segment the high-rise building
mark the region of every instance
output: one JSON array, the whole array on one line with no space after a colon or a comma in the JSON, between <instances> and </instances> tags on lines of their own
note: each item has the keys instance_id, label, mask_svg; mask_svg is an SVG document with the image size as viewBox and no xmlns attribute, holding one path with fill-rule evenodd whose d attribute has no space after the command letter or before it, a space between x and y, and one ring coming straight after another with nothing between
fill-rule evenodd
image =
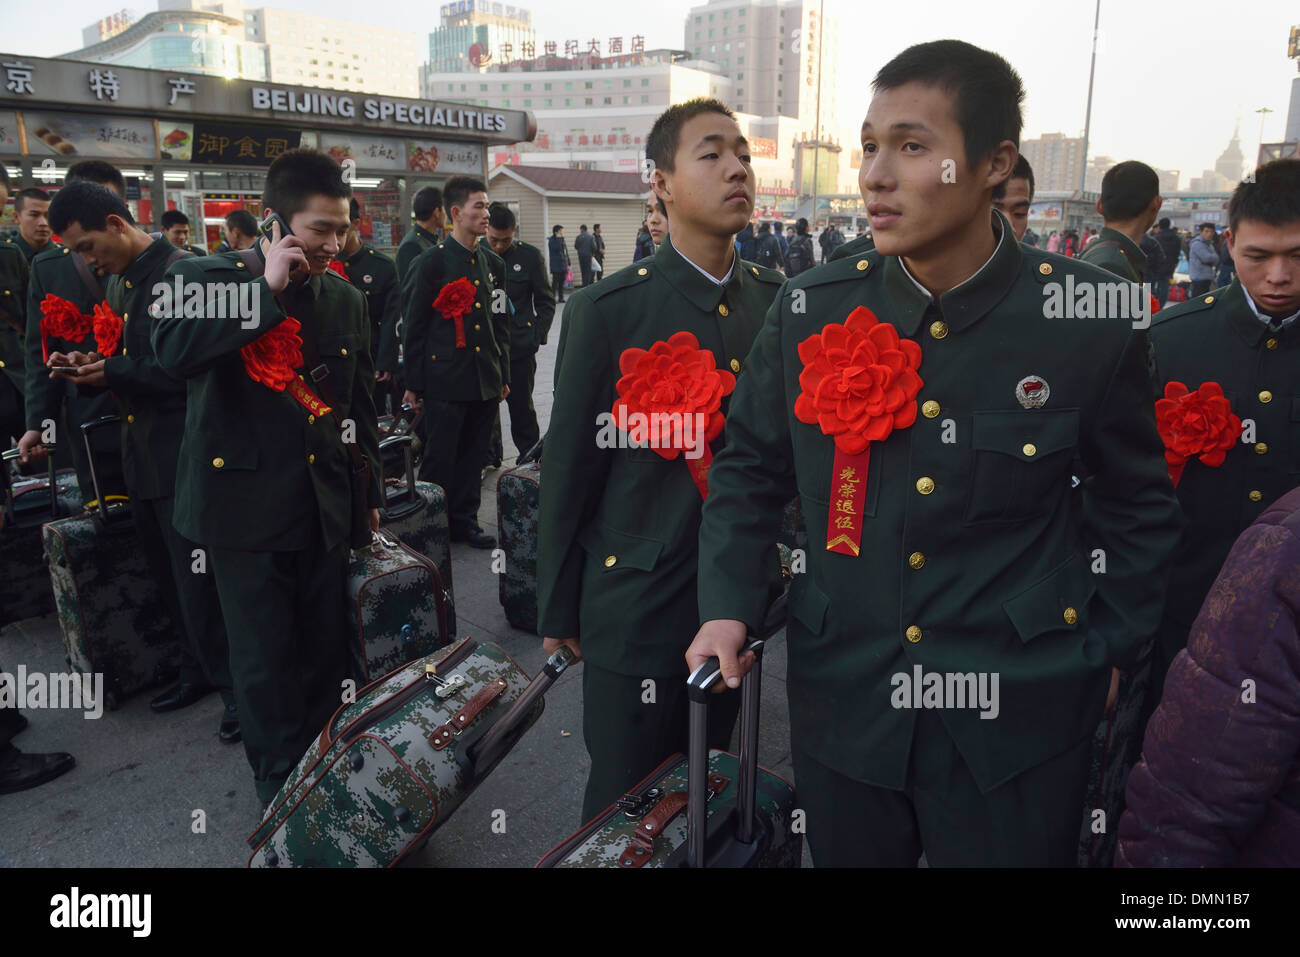
<instances>
[{"instance_id":1,"label":"high-rise building","mask_svg":"<svg viewBox=\"0 0 1300 957\"><path fill-rule=\"evenodd\" d=\"M1083 162L1083 137L1069 137L1060 132L1045 134L1034 140L1021 140L1020 149L1034 170L1036 191L1073 191L1079 188Z\"/></svg>"},{"instance_id":2,"label":"high-rise building","mask_svg":"<svg viewBox=\"0 0 1300 957\"><path fill-rule=\"evenodd\" d=\"M458 0L441 6L441 25L428 36L428 73L478 72L503 59L508 61L514 58L531 59L536 55L536 38L530 10L487 0Z\"/></svg>"},{"instance_id":3,"label":"high-rise building","mask_svg":"<svg viewBox=\"0 0 1300 957\"><path fill-rule=\"evenodd\" d=\"M1240 181L1243 173L1244 163L1244 157L1240 147L1239 120L1234 129L1234 133L1228 145L1216 160L1215 171L1227 180L1235 184Z\"/></svg>"}]
</instances>

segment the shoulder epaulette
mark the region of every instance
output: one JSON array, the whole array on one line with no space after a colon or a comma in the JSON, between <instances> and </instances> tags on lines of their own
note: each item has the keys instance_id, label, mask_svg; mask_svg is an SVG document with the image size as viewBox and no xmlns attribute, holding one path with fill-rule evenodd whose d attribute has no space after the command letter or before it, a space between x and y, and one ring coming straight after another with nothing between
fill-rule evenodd
<instances>
[{"instance_id":1,"label":"shoulder epaulette","mask_svg":"<svg viewBox=\"0 0 1300 957\"><path fill-rule=\"evenodd\" d=\"M836 259L802 272L788 282L791 288L807 288L835 282L857 280L873 274L879 269L884 257L872 247L858 254Z\"/></svg>"},{"instance_id":2,"label":"shoulder epaulette","mask_svg":"<svg viewBox=\"0 0 1300 957\"><path fill-rule=\"evenodd\" d=\"M582 288L591 290L591 298L600 299L620 290L635 286L649 279L654 272L652 263L648 260L642 260L619 270L604 278L594 285Z\"/></svg>"},{"instance_id":3,"label":"shoulder epaulette","mask_svg":"<svg viewBox=\"0 0 1300 957\"><path fill-rule=\"evenodd\" d=\"M780 271L759 265L749 261L741 260L740 266L751 274L750 275L762 282L774 283L778 285L783 284L787 277Z\"/></svg>"},{"instance_id":4,"label":"shoulder epaulette","mask_svg":"<svg viewBox=\"0 0 1300 957\"><path fill-rule=\"evenodd\" d=\"M1187 314L1199 312L1212 308L1217 302L1221 301L1221 290L1215 290L1206 294L1164 307L1152 317L1153 327Z\"/></svg>"}]
</instances>

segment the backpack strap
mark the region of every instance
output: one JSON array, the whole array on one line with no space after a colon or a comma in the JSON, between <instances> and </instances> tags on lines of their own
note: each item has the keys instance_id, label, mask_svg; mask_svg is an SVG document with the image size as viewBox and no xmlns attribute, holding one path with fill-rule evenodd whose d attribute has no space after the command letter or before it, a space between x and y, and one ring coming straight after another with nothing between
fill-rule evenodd
<instances>
[{"instance_id":1,"label":"backpack strap","mask_svg":"<svg viewBox=\"0 0 1300 957\"><path fill-rule=\"evenodd\" d=\"M86 262L79 254L71 253L75 268L85 287L92 297L95 303L101 303L105 301L105 293L102 285L92 272Z\"/></svg>"}]
</instances>

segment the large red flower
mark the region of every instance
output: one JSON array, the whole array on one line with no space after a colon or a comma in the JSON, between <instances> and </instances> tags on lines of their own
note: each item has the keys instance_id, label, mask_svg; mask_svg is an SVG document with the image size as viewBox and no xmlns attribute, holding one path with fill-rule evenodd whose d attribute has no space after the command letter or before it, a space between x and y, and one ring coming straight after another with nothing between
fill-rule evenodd
<instances>
[{"instance_id":1,"label":"large red flower","mask_svg":"<svg viewBox=\"0 0 1300 957\"><path fill-rule=\"evenodd\" d=\"M97 351L101 356L108 357L115 353L119 344L124 325L122 318L115 313L106 301L95 305L93 309L93 328Z\"/></svg>"},{"instance_id":2,"label":"large red flower","mask_svg":"<svg viewBox=\"0 0 1300 957\"><path fill-rule=\"evenodd\" d=\"M240 350L247 374L254 380L276 391L283 391L296 375L296 370L304 363L301 351L302 341L299 332L301 324L290 316L244 347Z\"/></svg>"},{"instance_id":3,"label":"large red flower","mask_svg":"<svg viewBox=\"0 0 1300 957\"><path fill-rule=\"evenodd\" d=\"M456 335L456 348L466 347L463 318L469 311L474 302L476 294L475 288L468 279L462 277L445 285L440 291L432 304L434 309L453 321Z\"/></svg>"},{"instance_id":4,"label":"large red flower","mask_svg":"<svg viewBox=\"0 0 1300 957\"><path fill-rule=\"evenodd\" d=\"M347 280L349 277L344 265L339 259L331 259L328 264L328 268L334 271Z\"/></svg>"},{"instance_id":5,"label":"large red flower","mask_svg":"<svg viewBox=\"0 0 1300 957\"><path fill-rule=\"evenodd\" d=\"M50 353L49 342L51 338L61 339L71 343L79 343L91 333L93 326L93 317L82 313L72 302L48 293L39 305L42 315L39 325L42 339L43 361L48 362Z\"/></svg>"},{"instance_id":6,"label":"large red flower","mask_svg":"<svg viewBox=\"0 0 1300 957\"><path fill-rule=\"evenodd\" d=\"M894 325L880 322L867 307L855 308L843 325L829 324L800 343L797 350L804 367L798 379L802 390L794 405L795 416L802 422L819 426L844 454L855 455L866 450L870 442L885 440L895 428L911 427L917 416L916 398L923 384L917 372L922 358L919 344L899 337Z\"/></svg>"},{"instance_id":7,"label":"large red flower","mask_svg":"<svg viewBox=\"0 0 1300 957\"><path fill-rule=\"evenodd\" d=\"M1165 457L1176 483L1183 466L1192 456L1197 456L1202 464L1217 468L1225 461L1227 450L1239 440L1243 427L1240 418L1231 411L1229 402L1218 383L1208 380L1192 393L1183 382L1171 381L1166 384L1164 397L1155 401L1157 426L1166 448Z\"/></svg>"},{"instance_id":8,"label":"large red flower","mask_svg":"<svg viewBox=\"0 0 1300 957\"><path fill-rule=\"evenodd\" d=\"M737 378L729 371L717 368L714 353L701 347L692 332L680 331L665 341L657 341L648 349L628 348L620 355L619 368L622 374L616 386L619 395L611 411L617 423L636 421L632 414L639 413L658 437L653 450L666 459L674 459L699 441L693 427L698 415L704 416L704 442L710 442L721 433L725 420L720 408L722 398L734 390ZM690 437L683 434L684 428L692 430Z\"/></svg>"}]
</instances>

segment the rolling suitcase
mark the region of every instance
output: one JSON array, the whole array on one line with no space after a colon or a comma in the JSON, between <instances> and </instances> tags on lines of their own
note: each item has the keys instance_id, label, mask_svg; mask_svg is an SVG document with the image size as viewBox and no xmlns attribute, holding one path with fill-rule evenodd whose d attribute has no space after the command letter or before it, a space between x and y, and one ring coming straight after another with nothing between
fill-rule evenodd
<instances>
[{"instance_id":1,"label":"rolling suitcase","mask_svg":"<svg viewBox=\"0 0 1300 957\"><path fill-rule=\"evenodd\" d=\"M96 497L86 513L48 523L41 528L65 651L73 671L103 674L107 708L115 710L123 698L143 689L173 680L179 671L180 653L177 628L168 615L159 588L146 561L125 496L101 494L93 454L89 454L91 434L95 429L120 422L119 416L107 416L81 426L86 441Z\"/></svg>"},{"instance_id":2,"label":"rolling suitcase","mask_svg":"<svg viewBox=\"0 0 1300 957\"><path fill-rule=\"evenodd\" d=\"M446 495L441 487L433 483L419 481L415 478L414 441L409 435L396 435L380 441L381 474L383 478L383 504L380 509L380 522L404 544L434 561L438 568L447 599L447 636L455 636L456 628L453 577ZM403 479L399 481L389 467L392 461L400 462Z\"/></svg>"},{"instance_id":3,"label":"rolling suitcase","mask_svg":"<svg viewBox=\"0 0 1300 957\"><path fill-rule=\"evenodd\" d=\"M803 837L792 829L796 793L788 782L757 764L759 702L762 649L768 637L784 625L785 596L772 605L761 636L745 644L756 656L755 665L743 680L739 756L707 748L707 701L712 688L722 677L716 657L696 669L688 679L690 719L688 755L672 755L626 795L549 852L536 867L586 867L630 869L645 867L800 867Z\"/></svg>"},{"instance_id":4,"label":"rolling suitcase","mask_svg":"<svg viewBox=\"0 0 1300 957\"><path fill-rule=\"evenodd\" d=\"M541 461L529 461L499 473L497 485L498 541L505 557L505 571L499 575L499 600L512 627L536 634L538 625L537 556Z\"/></svg>"},{"instance_id":5,"label":"rolling suitcase","mask_svg":"<svg viewBox=\"0 0 1300 957\"><path fill-rule=\"evenodd\" d=\"M356 673L367 683L416 659L426 657L452 641L447 621L450 601L437 566L432 560L393 538L389 530L381 528L369 547L353 551L349 568L349 591L353 607L350 623L353 637L352 649Z\"/></svg>"},{"instance_id":6,"label":"rolling suitcase","mask_svg":"<svg viewBox=\"0 0 1300 957\"><path fill-rule=\"evenodd\" d=\"M540 716L546 691L573 659L567 648L556 652L532 682L498 645L465 639L453 647L396 670L361 690L355 702L341 706L274 799L262 824L247 840L253 850L248 867L387 867L422 847Z\"/></svg>"},{"instance_id":7,"label":"rolling suitcase","mask_svg":"<svg viewBox=\"0 0 1300 957\"><path fill-rule=\"evenodd\" d=\"M5 451L0 469L0 479L4 484L4 503L0 518L0 612L0 625L49 614L55 610L55 601L43 548L41 526L60 517L74 514L80 510L81 497L73 468L56 470L52 447L47 458L49 473L46 478L15 479L10 476L8 463L18 457L17 449Z\"/></svg>"},{"instance_id":8,"label":"rolling suitcase","mask_svg":"<svg viewBox=\"0 0 1300 957\"><path fill-rule=\"evenodd\" d=\"M411 450L414 463L418 465L422 450L422 445L419 437L418 426L423 416L423 408L403 405L398 415L386 414L378 417L379 440L401 435L412 436ZM398 475L402 469L402 455L394 448L394 454L389 458L384 459L383 470L385 475Z\"/></svg>"}]
</instances>

